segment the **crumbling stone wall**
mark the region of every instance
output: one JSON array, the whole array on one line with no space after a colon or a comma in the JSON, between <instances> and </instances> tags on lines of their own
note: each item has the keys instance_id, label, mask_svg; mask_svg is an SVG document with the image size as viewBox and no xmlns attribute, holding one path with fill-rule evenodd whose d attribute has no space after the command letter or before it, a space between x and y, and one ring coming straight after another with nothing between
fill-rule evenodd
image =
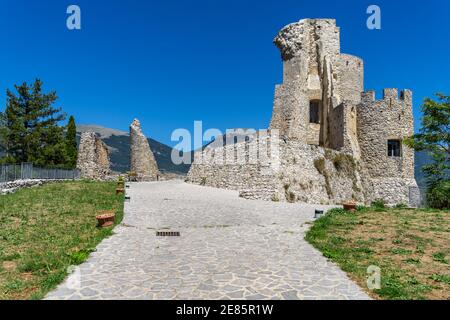
<instances>
[{"instance_id":1,"label":"crumbling stone wall","mask_svg":"<svg viewBox=\"0 0 450 320\"><path fill-rule=\"evenodd\" d=\"M131 172L135 173L138 181L151 181L158 180L160 174L158 168L155 158L150 148L148 141L146 137L143 133L139 120L135 119L130 126L130 168Z\"/></svg>"},{"instance_id":2,"label":"crumbling stone wall","mask_svg":"<svg viewBox=\"0 0 450 320\"><path fill-rule=\"evenodd\" d=\"M81 135L81 138L78 152L77 167L80 171L81 178L90 179L106 179L111 172L110 167L109 152L107 147L94 132L86 132Z\"/></svg>"}]
</instances>

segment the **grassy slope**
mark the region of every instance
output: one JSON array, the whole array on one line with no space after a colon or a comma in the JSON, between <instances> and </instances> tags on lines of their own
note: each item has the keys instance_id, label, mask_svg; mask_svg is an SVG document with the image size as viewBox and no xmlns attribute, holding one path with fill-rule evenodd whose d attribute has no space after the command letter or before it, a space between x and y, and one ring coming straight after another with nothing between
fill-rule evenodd
<instances>
[{"instance_id":1,"label":"grassy slope","mask_svg":"<svg viewBox=\"0 0 450 320\"><path fill-rule=\"evenodd\" d=\"M123 195L115 195L115 183L78 181L74 182L54 183L35 188L20 190L14 194L4 196L0 196L0 299L37 299L41 298L65 278L67 267L83 262L101 240L112 233L111 229L96 229L96 213L100 210L115 210L117 216L116 223L120 222L123 216Z\"/></svg>"},{"instance_id":2,"label":"grassy slope","mask_svg":"<svg viewBox=\"0 0 450 320\"><path fill-rule=\"evenodd\" d=\"M326 256L339 265L354 280L373 297L379 299L450 299L450 267L449 263L450 245L450 211L438 211L372 208L367 208L354 213L346 213L342 210L335 210L330 214L316 221L305 238ZM366 284L367 276L366 270L371 264L381 268L381 290L368 291Z\"/></svg>"}]
</instances>

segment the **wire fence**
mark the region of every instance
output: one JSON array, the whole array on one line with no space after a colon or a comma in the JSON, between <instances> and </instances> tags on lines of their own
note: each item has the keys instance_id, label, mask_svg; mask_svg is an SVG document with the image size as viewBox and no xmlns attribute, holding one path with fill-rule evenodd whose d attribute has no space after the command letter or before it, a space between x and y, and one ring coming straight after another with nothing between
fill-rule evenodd
<instances>
[{"instance_id":1,"label":"wire fence","mask_svg":"<svg viewBox=\"0 0 450 320\"><path fill-rule=\"evenodd\" d=\"M59 180L76 179L80 178L80 171L77 169L49 169L36 167L31 163L23 163L21 164L16 164L0 165L0 183L4 182L8 182L18 180L34 179L49 180Z\"/></svg>"}]
</instances>

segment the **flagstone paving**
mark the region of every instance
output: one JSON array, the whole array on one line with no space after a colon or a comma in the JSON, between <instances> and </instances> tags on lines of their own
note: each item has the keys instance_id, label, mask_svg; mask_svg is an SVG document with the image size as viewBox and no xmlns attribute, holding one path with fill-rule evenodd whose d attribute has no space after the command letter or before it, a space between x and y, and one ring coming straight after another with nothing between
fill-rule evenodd
<instances>
[{"instance_id":1,"label":"flagstone paving","mask_svg":"<svg viewBox=\"0 0 450 320\"><path fill-rule=\"evenodd\" d=\"M316 208L327 209L331 207L246 200L239 198L237 192L187 184L180 181L133 183L126 191L132 200L125 204L125 216L122 224L116 227L113 236L104 240L86 262L78 267L57 289L47 295L47 299L262 299L370 299L367 295L338 268L303 239ZM156 231L180 231L181 237L156 237Z\"/></svg>"}]
</instances>

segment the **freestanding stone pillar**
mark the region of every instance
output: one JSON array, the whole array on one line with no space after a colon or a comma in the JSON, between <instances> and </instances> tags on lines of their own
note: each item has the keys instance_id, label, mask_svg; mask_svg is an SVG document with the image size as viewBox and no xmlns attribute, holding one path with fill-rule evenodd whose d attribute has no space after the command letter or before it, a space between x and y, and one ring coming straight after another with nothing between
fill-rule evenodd
<instances>
[{"instance_id":1,"label":"freestanding stone pillar","mask_svg":"<svg viewBox=\"0 0 450 320\"><path fill-rule=\"evenodd\" d=\"M151 150L147 139L142 132L141 125L139 120L135 119L130 127L130 139L131 141L130 146L131 150L130 155L130 166L131 172L135 173L138 181L153 181L158 179L160 174L157 165L155 158Z\"/></svg>"},{"instance_id":2,"label":"freestanding stone pillar","mask_svg":"<svg viewBox=\"0 0 450 320\"><path fill-rule=\"evenodd\" d=\"M101 180L106 178L111 172L110 167L109 152L106 145L101 140L94 132L84 132L81 136L77 162L77 167L80 171L82 178L91 179L97 179Z\"/></svg>"}]
</instances>

